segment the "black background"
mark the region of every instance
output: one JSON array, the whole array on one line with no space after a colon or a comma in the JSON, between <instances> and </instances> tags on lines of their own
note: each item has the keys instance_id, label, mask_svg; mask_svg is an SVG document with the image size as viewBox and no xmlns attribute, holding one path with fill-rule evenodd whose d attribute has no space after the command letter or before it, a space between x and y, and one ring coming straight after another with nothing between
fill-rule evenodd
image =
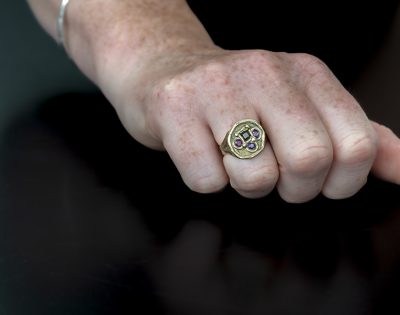
<instances>
[{"instance_id":1,"label":"black background","mask_svg":"<svg viewBox=\"0 0 400 315\"><path fill-rule=\"evenodd\" d=\"M260 200L243 199L229 188L218 194L202 195L191 192L186 188L166 153L148 150L130 138L120 124L110 104L76 69L63 53L39 28L23 2L10 1L0 19L4 41L0 56L2 70L0 74L2 104L0 155L0 314L322 314L397 314L400 310L398 302L400 267L400 214L399 187L372 178L359 194L347 200L335 201L319 197L308 204L292 205L283 202L275 192ZM355 20L347 17L343 7L322 8L325 15L316 15L298 5L289 7L275 4L269 12L257 10L256 18L245 19L244 6L233 4L229 14L214 4L206 24L218 44L232 48L258 48L315 53L331 66L335 73L347 84L356 80L359 70L373 58L382 41L393 11L370 7ZM317 39L313 24L330 25L339 19L343 37ZM268 42L250 30L267 22ZM194 7L201 19L208 8ZM358 7L349 6L350 12L361 12ZM382 27L371 27L371 18ZM371 30L367 39L360 30ZM343 12L344 18L337 18Z\"/></svg>"}]
</instances>

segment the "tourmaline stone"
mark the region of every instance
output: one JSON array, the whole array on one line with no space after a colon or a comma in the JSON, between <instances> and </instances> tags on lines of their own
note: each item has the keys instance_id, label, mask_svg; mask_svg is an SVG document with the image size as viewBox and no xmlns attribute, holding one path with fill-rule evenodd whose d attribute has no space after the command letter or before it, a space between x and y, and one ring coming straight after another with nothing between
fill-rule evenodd
<instances>
[{"instance_id":1,"label":"tourmaline stone","mask_svg":"<svg viewBox=\"0 0 400 315\"><path fill-rule=\"evenodd\" d=\"M247 144L247 148L250 150L255 150L256 148L256 144L251 142Z\"/></svg>"},{"instance_id":2,"label":"tourmaline stone","mask_svg":"<svg viewBox=\"0 0 400 315\"><path fill-rule=\"evenodd\" d=\"M253 136L258 139L260 136L260 131L257 129L253 129L252 132Z\"/></svg>"},{"instance_id":3,"label":"tourmaline stone","mask_svg":"<svg viewBox=\"0 0 400 315\"><path fill-rule=\"evenodd\" d=\"M243 143L241 139L236 139L234 142L235 147L240 148L242 147Z\"/></svg>"}]
</instances>

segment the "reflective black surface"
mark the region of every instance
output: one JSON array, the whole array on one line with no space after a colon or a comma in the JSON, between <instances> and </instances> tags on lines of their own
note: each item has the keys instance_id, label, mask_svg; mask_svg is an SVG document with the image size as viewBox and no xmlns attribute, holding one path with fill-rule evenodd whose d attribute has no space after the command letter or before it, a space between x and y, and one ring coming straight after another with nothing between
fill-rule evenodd
<instances>
[{"instance_id":1,"label":"reflective black surface","mask_svg":"<svg viewBox=\"0 0 400 315\"><path fill-rule=\"evenodd\" d=\"M3 45L0 51L0 250L0 315L135 314L274 314L321 314L325 315L396 314L400 312L398 297L400 290L400 190L398 186L382 182L372 177L359 194L347 200L335 201L320 197L307 204L291 205L283 202L275 192L260 200L245 200L228 188L219 194L202 195L191 192L186 188L166 153L148 150L133 140L122 127L110 104L93 88L35 23L24 2L7 0L0 13L0 31ZM307 47L321 55L344 81L350 82L367 61L372 62L385 30L390 24L391 11L368 5L357 16L357 5L349 6L339 30L345 37L327 37L323 41L300 29L285 34L298 41L287 41L272 30L267 45L277 50L286 50L288 42L296 44L290 50L302 50ZM394 72L384 80L368 89L382 93L361 94L367 111L399 133L397 102L391 102L395 95L387 92L385 82L391 83L398 94ZM229 47L241 38L241 46L253 46L256 35L246 36L242 21L226 16L225 24L214 23L221 12L215 6L209 21L204 21L218 42ZM299 22L305 15L297 15L298 4L287 13ZM270 11L266 14L277 19L286 11ZM313 20L308 19L304 27L313 29ZM196 12L204 19L204 8L197 7ZM335 17L341 10L324 11ZM257 19L256 23L273 23L268 19ZM205 8L218 2L204 1ZM330 25L321 15L315 19ZM354 30L345 27L349 25L359 25ZM273 6L285 8L285 3ZM363 35L354 42L357 33Z\"/></svg>"},{"instance_id":2,"label":"reflective black surface","mask_svg":"<svg viewBox=\"0 0 400 315\"><path fill-rule=\"evenodd\" d=\"M0 291L0 313L8 314L301 314L393 314L398 312L397 300L400 250L400 212L399 187L372 178L364 189L354 198L341 201L328 200L321 197L304 205L291 205L284 202L275 194L261 200L246 200L229 189L215 195L201 195L190 192L181 181L173 165L165 153L150 151L133 141L121 126L111 107L100 94L68 94L48 100L35 112L20 118L6 132L1 145L0 184L1 202L0 272L2 276Z\"/></svg>"}]
</instances>

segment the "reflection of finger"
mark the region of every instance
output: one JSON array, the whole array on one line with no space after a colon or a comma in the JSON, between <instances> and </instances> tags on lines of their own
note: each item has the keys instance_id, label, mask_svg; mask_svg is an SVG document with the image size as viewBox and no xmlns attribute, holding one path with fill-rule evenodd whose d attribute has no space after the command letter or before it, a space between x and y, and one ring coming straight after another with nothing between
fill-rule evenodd
<instances>
[{"instance_id":1,"label":"reflection of finger","mask_svg":"<svg viewBox=\"0 0 400 315\"><path fill-rule=\"evenodd\" d=\"M190 277L200 279L204 279L210 269L215 263L219 253L221 237L219 230L214 226L207 222L197 221L188 221L176 238L167 248L165 259L166 259L165 267L170 267L175 274L172 280L176 280L180 278L188 279Z\"/></svg>"},{"instance_id":2,"label":"reflection of finger","mask_svg":"<svg viewBox=\"0 0 400 315\"><path fill-rule=\"evenodd\" d=\"M155 278L158 283L159 290L158 293L163 298L163 302L168 305L174 314L214 314L216 309L227 309L232 303L229 297L227 288L223 281L225 278L219 273L218 264L221 237L220 232L215 227L208 223L204 222L189 222L184 227L182 231L171 244L164 249L164 254L157 262L155 269Z\"/></svg>"},{"instance_id":3,"label":"reflection of finger","mask_svg":"<svg viewBox=\"0 0 400 315\"><path fill-rule=\"evenodd\" d=\"M281 84L279 88L279 94L264 92L263 103L258 109L262 121L272 145L279 167L280 176L277 187L282 198L289 202L305 202L316 196L322 188L332 160L332 151L330 139L317 113L307 98L300 92L287 85Z\"/></svg>"},{"instance_id":4,"label":"reflection of finger","mask_svg":"<svg viewBox=\"0 0 400 315\"><path fill-rule=\"evenodd\" d=\"M221 153L213 137L208 128L199 121L195 121L187 126L181 126L181 130L178 130L172 126L177 126L180 124L169 124L163 132L164 146L168 152L180 173L186 185L194 191L202 193L215 192L221 189L227 184L228 180L224 167L221 160Z\"/></svg>"},{"instance_id":5,"label":"reflection of finger","mask_svg":"<svg viewBox=\"0 0 400 315\"><path fill-rule=\"evenodd\" d=\"M262 151L256 156L249 159L241 159L228 153L223 157L224 165L230 179L231 186L243 196L251 198L256 198L264 196L273 190L277 181L279 174L276 160L270 145L266 145ZM208 118L209 123L217 142L221 143L226 133L230 131L233 125L238 121L245 119L257 120L256 116L251 106L247 106L244 111L239 107L231 106L232 111L227 111L228 114L217 117L211 109ZM243 145L246 145L246 139L241 139ZM241 150L246 152L246 148Z\"/></svg>"},{"instance_id":6,"label":"reflection of finger","mask_svg":"<svg viewBox=\"0 0 400 315\"><path fill-rule=\"evenodd\" d=\"M378 135L379 144L378 148L378 152L372 168L375 175L382 179L393 183L400 184L400 139L388 128L377 123L373 122L373 125Z\"/></svg>"},{"instance_id":7,"label":"reflection of finger","mask_svg":"<svg viewBox=\"0 0 400 315\"><path fill-rule=\"evenodd\" d=\"M334 153L334 159L333 164L323 188L323 193L330 198L345 198L354 194L365 184L376 153L376 135L367 117L357 102L343 87L330 71L322 66L318 73L314 75L309 84L307 92L309 97L316 107L330 135L332 141Z\"/></svg>"}]
</instances>

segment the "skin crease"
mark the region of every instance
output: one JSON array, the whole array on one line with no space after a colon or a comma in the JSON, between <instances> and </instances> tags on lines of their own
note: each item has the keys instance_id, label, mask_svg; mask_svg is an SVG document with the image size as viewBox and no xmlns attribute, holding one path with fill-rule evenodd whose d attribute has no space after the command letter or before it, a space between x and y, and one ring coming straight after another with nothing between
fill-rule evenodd
<instances>
[{"instance_id":1,"label":"skin crease","mask_svg":"<svg viewBox=\"0 0 400 315\"><path fill-rule=\"evenodd\" d=\"M385 127L369 121L359 104L343 87L324 63L314 56L257 50L228 51L216 46L184 0L122 0L118 1L96 0L76 1L72 0L67 9L65 24L66 50L79 67L102 91L116 110L123 125L136 140L152 149L166 150L174 162L184 181L192 190L202 193L218 192L228 183L242 195L251 198L263 197L276 187L282 198L290 203L306 202L321 193L330 198L337 199L353 196L365 183L370 170L383 179L400 184L400 140ZM226 133L235 122L246 118L258 120L264 127L269 141L262 153L252 160L240 160L230 155L222 155L219 147ZM29 0L32 10L44 28L51 36L56 37L55 23L60 1Z\"/></svg>"}]
</instances>

